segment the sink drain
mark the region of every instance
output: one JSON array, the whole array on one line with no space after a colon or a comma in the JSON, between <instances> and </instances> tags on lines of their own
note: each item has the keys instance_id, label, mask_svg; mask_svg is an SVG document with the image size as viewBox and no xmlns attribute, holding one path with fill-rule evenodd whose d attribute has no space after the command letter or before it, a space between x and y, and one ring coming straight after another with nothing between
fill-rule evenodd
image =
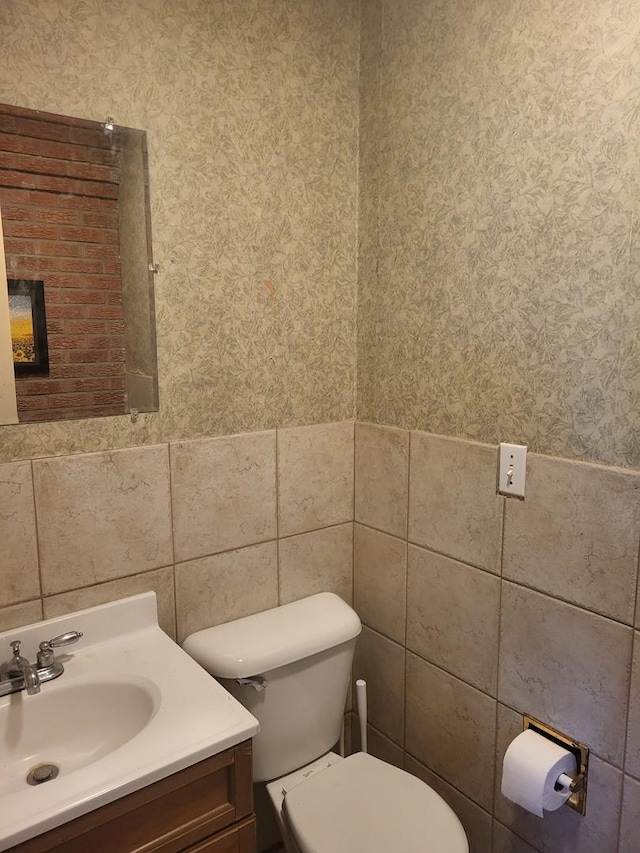
<instances>
[{"instance_id":1,"label":"sink drain","mask_svg":"<svg viewBox=\"0 0 640 853\"><path fill-rule=\"evenodd\" d=\"M30 770L26 778L27 783L33 786L38 785L51 780L57 777L59 773L59 768L55 764L45 763L36 766Z\"/></svg>"}]
</instances>

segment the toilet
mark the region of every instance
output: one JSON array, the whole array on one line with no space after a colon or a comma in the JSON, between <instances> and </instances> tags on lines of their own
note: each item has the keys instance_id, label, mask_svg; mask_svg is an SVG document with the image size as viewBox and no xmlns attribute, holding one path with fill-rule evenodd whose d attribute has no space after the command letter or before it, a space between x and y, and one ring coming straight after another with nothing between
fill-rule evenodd
<instances>
[{"instance_id":1,"label":"toilet","mask_svg":"<svg viewBox=\"0 0 640 853\"><path fill-rule=\"evenodd\" d=\"M292 603L194 633L184 641L183 648L211 674L260 721L260 733L253 738L253 781L266 783L288 853L389 853L390 849L408 853L468 853L467 837L455 813L428 785L408 773L367 754L359 753L343 758L331 750L339 741L356 640L362 629L358 616L341 598L331 593L320 593Z\"/></svg>"}]
</instances>

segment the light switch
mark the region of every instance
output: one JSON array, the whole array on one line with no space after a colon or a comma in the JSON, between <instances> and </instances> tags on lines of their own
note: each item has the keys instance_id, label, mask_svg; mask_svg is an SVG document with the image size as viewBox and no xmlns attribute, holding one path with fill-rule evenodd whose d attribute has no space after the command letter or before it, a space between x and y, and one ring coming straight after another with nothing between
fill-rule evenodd
<instances>
[{"instance_id":1,"label":"light switch","mask_svg":"<svg viewBox=\"0 0 640 853\"><path fill-rule=\"evenodd\" d=\"M500 442L498 481L498 493L524 498L525 491L527 446Z\"/></svg>"}]
</instances>

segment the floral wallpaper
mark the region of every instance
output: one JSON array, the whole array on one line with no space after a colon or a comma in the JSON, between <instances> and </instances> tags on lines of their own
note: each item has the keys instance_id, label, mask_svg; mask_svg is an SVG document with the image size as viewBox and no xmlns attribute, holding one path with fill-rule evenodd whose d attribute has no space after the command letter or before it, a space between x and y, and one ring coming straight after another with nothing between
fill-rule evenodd
<instances>
[{"instance_id":1,"label":"floral wallpaper","mask_svg":"<svg viewBox=\"0 0 640 853\"><path fill-rule=\"evenodd\" d=\"M358 412L360 419L490 442L516 441L540 452L640 468L640 154L639 0L363 0L360 164L361 168Z\"/></svg>"},{"instance_id":2,"label":"floral wallpaper","mask_svg":"<svg viewBox=\"0 0 640 853\"><path fill-rule=\"evenodd\" d=\"M28 4L5 0L0 5L0 101L95 120L113 116L118 124L144 129L148 134L155 262L160 264L156 293L160 397L160 413L143 415L135 425L123 417L49 424L0 427L0 460L85 451L350 418L354 415L358 78L359 10L355 0L35 0Z\"/></svg>"},{"instance_id":3,"label":"floral wallpaper","mask_svg":"<svg viewBox=\"0 0 640 853\"><path fill-rule=\"evenodd\" d=\"M473 439L522 441L538 452L640 468L640 344L640 253L638 236L640 0L180 0L50 0L0 3L0 100L19 105L144 128L149 138L156 282L161 410L132 424L127 417L0 428L0 461L353 418Z\"/></svg>"}]
</instances>

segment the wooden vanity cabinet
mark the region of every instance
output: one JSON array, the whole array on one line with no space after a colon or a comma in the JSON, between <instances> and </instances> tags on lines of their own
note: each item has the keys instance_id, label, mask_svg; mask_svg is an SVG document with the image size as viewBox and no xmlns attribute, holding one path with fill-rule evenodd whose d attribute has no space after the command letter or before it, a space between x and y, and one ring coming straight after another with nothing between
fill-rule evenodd
<instances>
[{"instance_id":1,"label":"wooden vanity cabinet","mask_svg":"<svg viewBox=\"0 0 640 853\"><path fill-rule=\"evenodd\" d=\"M61 853L256 853L255 818L253 813L251 743L247 741L234 747L18 845L11 848L11 853L47 853L52 850Z\"/></svg>"}]
</instances>

